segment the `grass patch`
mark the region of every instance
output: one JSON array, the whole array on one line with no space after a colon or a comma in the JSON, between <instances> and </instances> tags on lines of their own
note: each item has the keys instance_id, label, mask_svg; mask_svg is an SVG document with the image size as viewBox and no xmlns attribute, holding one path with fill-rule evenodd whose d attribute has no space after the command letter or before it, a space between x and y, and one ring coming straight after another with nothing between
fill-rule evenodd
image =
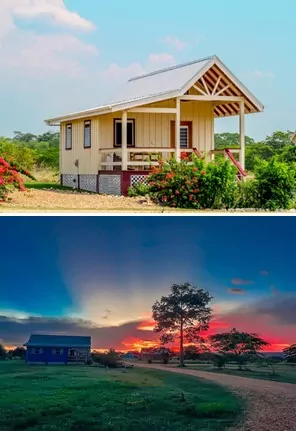
<instances>
[{"instance_id":1,"label":"grass patch","mask_svg":"<svg viewBox=\"0 0 296 431\"><path fill-rule=\"evenodd\" d=\"M267 380L288 383L296 384L296 367L291 366L284 364L280 364L275 367L275 374L273 374L271 368L267 367L257 367L251 364L249 366L250 369L247 371L239 371L236 365L228 364L225 369L219 370L214 368L212 364L187 364L188 368L203 371L211 372L221 374L221 373L225 374L238 376L258 379L263 380Z\"/></svg>"},{"instance_id":2,"label":"grass patch","mask_svg":"<svg viewBox=\"0 0 296 431\"><path fill-rule=\"evenodd\" d=\"M65 367L27 366L21 362L11 362L3 361L0 365L1 382L0 401L0 430L6 431L28 430L32 431L45 430L60 430L141 431L192 431L197 429L201 431L222 431L235 424L240 417L243 407L241 400L224 388L197 378L163 371L145 369L113 370L108 371L95 367ZM146 409L139 403L126 410L125 399L135 396L146 400Z\"/></svg>"},{"instance_id":3,"label":"grass patch","mask_svg":"<svg viewBox=\"0 0 296 431\"><path fill-rule=\"evenodd\" d=\"M67 187L56 183L52 183L44 182L45 183L39 182L29 182L24 184L27 189L47 190L73 190L73 188Z\"/></svg>"}]
</instances>

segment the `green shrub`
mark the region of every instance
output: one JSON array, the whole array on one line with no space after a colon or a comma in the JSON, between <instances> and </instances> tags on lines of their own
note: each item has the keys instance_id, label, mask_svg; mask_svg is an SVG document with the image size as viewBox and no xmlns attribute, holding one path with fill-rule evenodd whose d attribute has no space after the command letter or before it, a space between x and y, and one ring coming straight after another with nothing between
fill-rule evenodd
<instances>
[{"instance_id":1,"label":"green shrub","mask_svg":"<svg viewBox=\"0 0 296 431\"><path fill-rule=\"evenodd\" d=\"M236 199L235 197L236 202L235 206L238 208L260 208L260 202L258 194L258 185L256 180L254 179L249 179L251 180L246 180L238 183L236 193Z\"/></svg>"},{"instance_id":2,"label":"green shrub","mask_svg":"<svg viewBox=\"0 0 296 431\"><path fill-rule=\"evenodd\" d=\"M235 200L236 180L236 170L227 160L217 164L213 162L207 164L203 159L199 159L194 154L191 161L184 159L178 162L174 159L164 162L160 162L159 167L154 167L149 177L150 193L155 196L158 202L166 206L191 209L204 209L209 208L213 209L228 208L232 206Z\"/></svg>"},{"instance_id":3,"label":"green shrub","mask_svg":"<svg viewBox=\"0 0 296 431\"><path fill-rule=\"evenodd\" d=\"M288 209L292 207L295 194L295 189L296 185L295 178L295 165L289 165L283 162L278 161L275 157L270 162L260 161L255 168L255 174L256 178L255 183L255 188L260 207L272 210L281 209Z\"/></svg>"},{"instance_id":4,"label":"green shrub","mask_svg":"<svg viewBox=\"0 0 296 431\"><path fill-rule=\"evenodd\" d=\"M150 187L146 184L142 182L140 182L135 186L129 187L128 192L128 196L131 197L144 196L148 195L150 191Z\"/></svg>"}]
</instances>

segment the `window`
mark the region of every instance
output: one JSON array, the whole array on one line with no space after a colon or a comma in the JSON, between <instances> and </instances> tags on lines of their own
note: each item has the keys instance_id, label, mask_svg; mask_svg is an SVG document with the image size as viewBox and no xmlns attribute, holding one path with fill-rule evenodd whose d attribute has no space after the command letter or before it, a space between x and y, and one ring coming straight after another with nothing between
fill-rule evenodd
<instances>
[{"instance_id":1,"label":"window","mask_svg":"<svg viewBox=\"0 0 296 431\"><path fill-rule=\"evenodd\" d=\"M72 148L72 124L67 124L66 127L66 144L65 149L67 150L71 150Z\"/></svg>"},{"instance_id":2,"label":"window","mask_svg":"<svg viewBox=\"0 0 296 431\"><path fill-rule=\"evenodd\" d=\"M114 147L121 147L122 145L122 120L120 119L115 119L114 122ZM127 126L127 147L135 147L135 120L133 119L128 119Z\"/></svg>"},{"instance_id":3,"label":"window","mask_svg":"<svg viewBox=\"0 0 296 431\"><path fill-rule=\"evenodd\" d=\"M76 355L76 350L72 349L70 349L69 352L69 356L71 357L75 357Z\"/></svg>"},{"instance_id":4,"label":"window","mask_svg":"<svg viewBox=\"0 0 296 431\"><path fill-rule=\"evenodd\" d=\"M189 130L188 126L181 126L180 129L180 148L182 149L186 149L188 148L188 144Z\"/></svg>"},{"instance_id":5,"label":"window","mask_svg":"<svg viewBox=\"0 0 296 431\"><path fill-rule=\"evenodd\" d=\"M91 121L85 121L84 124L84 148L91 148Z\"/></svg>"},{"instance_id":6,"label":"window","mask_svg":"<svg viewBox=\"0 0 296 431\"><path fill-rule=\"evenodd\" d=\"M33 348L32 351L32 353L37 355L42 353L42 349L40 348Z\"/></svg>"},{"instance_id":7,"label":"window","mask_svg":"<svg viewBox=\"0 0 296 431\"><path fill-rule=\"evenodd\" d=\"M63 353L63 349L57 348L55 349L53 349L52 352L54 355L62 355Z\"/></svg>"}]
</instances>

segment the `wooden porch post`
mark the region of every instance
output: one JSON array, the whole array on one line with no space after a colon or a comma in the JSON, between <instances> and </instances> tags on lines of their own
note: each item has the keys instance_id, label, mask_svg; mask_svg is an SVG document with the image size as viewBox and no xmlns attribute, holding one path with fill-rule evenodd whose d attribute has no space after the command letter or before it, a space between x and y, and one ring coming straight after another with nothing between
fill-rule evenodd
<instances>
[{"instance_id":1,"label":"wooden porch post","mask_svg":"<svg viewBox=\"0 0 296 431\"><path fill-rule=\"evenodd\" d=\"M240 128L239 126L240 132L240 163L243 169L245 169L245 103L246 102L242 101L240 103L240 121L239 119Z\"/></svg>"},{"instance_id":2,"label":"wooden porch post","mask_svg":"<svg viewBox=\"0 0 296 431\"><path fill-rule=\"evenodd\" d=\"M180 140L180 130L181 118L181 114L180 103L181 105L180 99L181 98L177 97L176 102L176 113L175 132L175 156L177 161L180 161L181 157Z\"/></svg>"},{"instance_id":3,"label":"wooden porch post","mask_svg":"<svg viewBox=\"0 0 296 431\"><path fill-rule=\"evenodd\" d=\"M128 159L127 148L127 111L123 111L122 116L122 169L123 171L127 170L127 163Z\"/></svg>"}]
</instances>

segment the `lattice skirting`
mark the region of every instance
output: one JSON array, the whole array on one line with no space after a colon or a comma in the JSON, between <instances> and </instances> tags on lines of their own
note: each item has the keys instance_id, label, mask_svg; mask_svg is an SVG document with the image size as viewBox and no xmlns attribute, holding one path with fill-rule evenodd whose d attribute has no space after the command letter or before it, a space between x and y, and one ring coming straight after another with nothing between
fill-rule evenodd
<instances>
[{"instance_id":1,"label":"lattice skirting","mask_svg":"<svg viewBox=\"0 0 296 431\"><path fill-rule=\"evenodd\" d=\"M77 188L78 186L78 175L72 174L63 174L62 179L62 185L68 187Z\"/></svg>"},{"instance_id":2,"label":"lattice skirting","mask_svg":"<svg viewBox=\"0 0 296 431\"><path fill-rule=\"evenodd\" d=\"M147 185L148 185L147 177L149 176L145 175L131 175L130 179L130 183L131 187L135 187L136 186L140 183Z\"/></svg>"},{"instance_id":3,"label":"lattice skirting","mask_svg":"<svg viewBox=\"0 0 296 431\"><path fill-rule=\"evenodd\" d=\"M97 192L97 175L93 174L94 175L80 175L79 178L79 188L82 190L84 190L92 192Z\"/></svg>"},{"instance_id":4,"label":"lattice skirting","mask_svg":"<svg viewBox=\"0 0 296 431\"><path fill-rule=\"evenodd\" d=\"M99 175L99 193L103 194L116 195L121 195L121 175Z\"/></svg>"}]
</instances>

